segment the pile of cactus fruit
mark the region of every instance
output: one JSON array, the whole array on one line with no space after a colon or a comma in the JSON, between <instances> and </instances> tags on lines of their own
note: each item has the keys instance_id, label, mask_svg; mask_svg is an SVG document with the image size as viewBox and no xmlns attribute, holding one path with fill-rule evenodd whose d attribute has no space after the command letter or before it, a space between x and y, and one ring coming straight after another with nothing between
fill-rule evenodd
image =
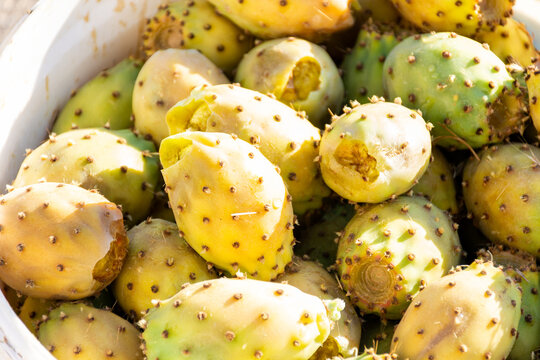
<instances>
[{"instance_id":1,"label":"pile of cactus fruit","mask_svg":"<svg viewBox=\"0 0 540 360\"><path fill-rule=\"evenodd\" d=\"M0 198L0 283L3 295L28 329L56 359L262 360L531 360L540 359L540 280L540 57L525 26L512 17L514 0L377 0L177 0L161 5L143 26L138 52L106 69L71 94L42 144L28 150L15 179Z\"/></svg>"}]
</instances>

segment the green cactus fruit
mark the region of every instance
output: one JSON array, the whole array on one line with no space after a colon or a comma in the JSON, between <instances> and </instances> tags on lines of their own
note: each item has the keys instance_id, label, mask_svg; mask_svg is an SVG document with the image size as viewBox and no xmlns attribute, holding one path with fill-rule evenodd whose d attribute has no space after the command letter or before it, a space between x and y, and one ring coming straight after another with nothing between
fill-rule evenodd
<instances>
[{"instance_id":1,"label":"green cactus fruit","mask_svg":"<svg viewBox=\"0 0 540 360\"><path fill-rule=\"evenodd\" d=\"M466 164L463 174L463 195L467 209L474 217L475 223L488 239L496 243L505 244L512 247L526 251L540 258L540 230L539 226L540 214L536 211L540 205L540 182L535 180L540 174L540 149L534 146L525 144L510 143L490 147L479 154L479 160L472 158Z\"/></svg>"},{"instance_id":2,"label":"green cactus fruit","mask_svg":"<svg viewBox=\"0 0 540 360\"><path fill-rule=\"evenodd\" d=\"M370 18L377 22L382 23L395 23L400 19L400 15L396 8L392 4L391 0L353 0L353 9L355 9L357 13L356 15L357 19L361 22L365 22Z\"/></svg>"},{"instance_id":3,"label":"green cactus fruit","mask_svg":"<svg viewBox=\"0 0 540 360\"><path fill-rule=\"evenodd\" d=\"M431 150L431 139L428 127L419 114L400 105L393 103L378 102L373 104L356 105L352 108L344 108L345 113L326 128L321 140L320 151L320 165L323 178L327 185L342 197L355 202L377 203L408 191L423 174L428 166Z\"/></svg>"},{"instance_id":4,"label":"green cactus fruit","mask_svg":"<svg viewBox=\"0 0 540 360\"><path fill-rule=\"evenodd\" d=\"M59 134L73 129L101 127L114 130L124 129L132 127L132 94L135 82L141 66L140 62L131 58L127 58L113 67L102 72L75 92L60 113L53 127L52 132Z\"/></svg>"},{"instance_id":5,"label":"green cactus fruit","mask_svg":"<svg viewBox=\"0 0 540 360\"><path fill-rule=\"evenodd\" d=\"M260 38L269 39L287 36L297 36L315 42L326 38L331 34L347 28L353 25L354 19L351 10L351 0L327 0L323 2L308 0L252 1L224 0L208 0L215 6L219 12L230 19L240 27Z\"/></svg>"},{"instance_id":6,"label":"green cactus fruit","mask_svg":"<svg viewBox=\"0 0 540 360\"><path fill-rule=\"evenodd\" d=\"M21 306L22 306L26 298L22 293L13 289L0 280L0 290L8 303L16 314L19 314Z\"/></svg>"},{"instance_id":7,"label":"green cactus fruit","mask_svg":"<svg viewBox=\"0 0 540 360\"><path fill-rule=\"evenodd\" d=\"M38 323L46 319L48 314L51 309L57 306L58 302L54 300L50 300L30 297L26 297L26 298L20 309L19 317L30 331L35 335L37 335L37 331Z\"/></svg>"},{"instance_id":8,"label":"green cactus fruit","mask_svg":"<svg viewBox=\"0 0 540 360\"><path fill-rule=\"evenodd\" d=\"M313 161L317 157L321 131L315 127L302 115L280 102L258 92L233 85L217 85L194 89L188 98L180 102L168 112L167 119L170 135L189 130L230 133L258 147L262 154L279 167L281 175L292 197L295 212L300 215L309 209L318 209L322 204L322 199L331 193L321 179L318 163Z\"/></svg>"},{"instance_id":9,"label":"green cactus fruit","mask_svg":"<svg viewBox=\"0 0 540 360\"><path fill-rule=\"evenodd\" d=\"M139 332L132 324L109 311L94 308L81 303L64 303L48 313L45 320L39 324L38 333L38 339L56 359L61 360L77 359L86 360L104 360L108 359L131 360L143 360L143 354L140 348Z\"/></svg>"},{"instance_id":10,"label":"green cactus fruit","mask_svg":"<svg viewBox=\"0 0 540 360\"><path fill-rule=\"evenodd\" d=\"M498 142L508 135L520 129L524 118L522 97L518 84L507 71L503 62L492 52L474 40L451 33L432 33L409 37L397 45L390 53L384 64L383 82L390 98L401 97L405 106L420 109L424 117L434 124L432 134L436 137L437 145L454 148L479 147L488 143Z\"/></svg>"},{"instance_id":11,"label":"green cactus fruit","mask_svg":"<svg viewBox=\"0 0 540 360\"><path fill-rule=\"evenodd\" d=\"M331 324L325 303L317 297L303 293L293 286L253 280L222 278L189 285L173 297L160 303L159 307L150 311L144 320L145 329L143 335L147 358L164 360L173 359L233 359L237 360L270 359L307 360L324 343L330 332Z\"/></svg>"},{"instance_id":12,"label":"green cactus fruit","mask_svg":"<svg viewBox=\"0 0 540 360\"><path fill-rule=\"evenodd\" d=\"M129 130L110 131L97 129L80 129L66 132L57 136L52 136L45 142L37 148L29 153L23 163L12 186L18 187L32 184L43 181L67 183L75 184L87 189L96 189L108 199L121 206L127 221L137 223L149 213L155 190L159 180L159 166L157 156L153 155L155 148L153 144L138 137Z\"/></svg>"},{"instance_id":13,"label":"green cactus fruit","mask_svg":"<svg viewBox=\"0 0 540 360\"><path fill-rule=\"evenodd\" d=\"M452 165L446 159L443 153L433 146L429 165L425 173L418 181L418 182L412 189L414 193L425 197L429 200L436 206L441 209L447 211L451 214L458 214L458 206Z\"/></svg>"},{"instance_id":14,"label":"green cactus fruit","mask_svg":"<svg viewBox=\"0 0 540 360\"><path fill-rule=\"evenodd\" d=\"M536 65L537 66L531 66L527 69L526 82L529 97L530 115L533 121L534 127L538 132L540 128L540 66Z\"/></svg>"},{"instance_id":15,"label":"green cactus fruit","mask_svg":"<svg viewBox=\"0 0 540 360\"><path fill-rule=\"evenodd\" d=\"M492 26L499 23L504 23L513 13L512 8L516 0L494 0L490 1L476 0L462 0L458 1L450 0L436 0L427 2L423 1L399 0L391 0L402 16L409 21L426 31L454 31L461 34L469 36L475 34L479 28L484 28Z\"/></svg>"},{"instance_id":16,"label":"green cactus fruit","mask_svg":"<svg viewBox=\"0 0 540 360\"><path fill-rule=\"evenodd\" d=\"M305 293L318 297L322 300L330 300L338 298L344 300L345 306L340 318L334 325L327 340L315 353L309 360L326 360L332 356L336 356L340 354L344 356L351 356L357 353L361 330L360 320L353 306L347 299L343 291L335 278L331 275L321 266L315 262L302 260L298 258L294 258L292 263L287 267L287 271L276 279L276 282L286 283L296 287Z\"/></svg>"},{"instance_id":17,"label":"green cactus fruit","mask_svg":"<svg viewBox=\"0 0 540 360\"><path fill-rule=\"evenodd\" d=\"M412 299L427 285L443 276L454 266L459 265L461 249L456 227L444 212L422 197L414 197L402 196L393 201L375 205L358 214L349 222L340 240L337 257L337 268L343 285L350 295L352 302L364 313L374 313L388 319L399 319Z\"/></svg>"},{"instance_id":18,"label":"green cactus fruit","mask_svg":"<svg viewBox=\"0 0 540 360\"><path fill-rule=\"evenodd\" d=\"M170 297L177 293L185 283L191 283L215 278L215 275L208 270L206 262L180 237L178 227L173 223L159 219L150 219L128 231L129 249L125 264L113 285L114 295L123 310L133 319L140 319L147 310L153 307L153 299L162 300Z\"/></svg>"},{"instance_id":19,"label":"green cactus fruit","mask_svg":"<svg viewBox=\"0 0 540 360\"><path fill-rule=\"evenodd\" d=\"M152 139L158 146L162 139L169 135L166 119L167 111L179 101L189 96L192 89L201 85L221 84L229 82L225 75L214 64L198 51L194 50L169 49L155 52L147 61L142 68L133 91L133 112L135 120L134 126L139 133L144 134L146 138Z\"/></svg>"},{"instance_id":20,"label":"green cactus fruit","mask_svg":"<svg viewBox=\"0 0 540 360\"><path fill-rule=\"evenodd\" d=\"M234 274L241 271L256 279L271 280L281 273L292 258L294 218L291 201L284 183L273 164L268 160L253 146L235 136L221 133L186 132L166 138L161 144L160 155L166 187L174 214L182 236L203 258L219 268Z\"/></svg>"},{"instance_id":21,"label":"green cactus fruit","mask_svg":"<svg viewBox=\"0 0 540 360\"><path fill-rule=\"evenodd\" d=\"M457 271L430 283L414 300L397 327L393 339L399 358L422 359L502 359L507 357L516 339L520 314L521 294L518 287L501 269L494 267L492 263L487 263L477 260L465 270Z\"/></svg>"},{"instance_id":22,"label":"green cactus fruit","mask_svg":"<svg viewBox=\"0 0 540 360\"><path fill-rule=\"evenodd\" d=\"M117 206L95 191L90 191L73 185L54 183L40 183L29 186L17 188L0 197L0 278L9 286L28 296L52 299L80 299L92 295L111 283L120 271L127 252L128 243L121 212Z\"/></svg>"},{"instance_id":23,"label":"green cactus fruit","mask_svg":"<svg viewBox=\"0 0 540 360\"><path fill-rule=\"evenodd\" d=\"M207 0L179 0L161 6L156 14L148 19L143 36L143 51L148 58L158 50L172 48L198 50L220 68L227 72L232 71L247 51L252 47L253 39L216 10Z\"/></svg>"},{"instance_id":24,"label":"green cactus fruit","mask_svg":"<svg viewBox=\"0 0 540 360\"><path fill-rule=\"evenodd\" d=\"M398 323L397 321L393 321L382 319L370 319L362 323L362 335L360 343L360 348L372 348L379 353L388 353L395 349L392 345L392 341L394 330Z\"/></svg>"},{"instance_id":25,"label":"green cactus fruit","mask_svg":"<svg viewBox=\"0 0 540 360\"><path fill-rule=\"evenodd\" d=\"M324 49L313 43L299 38L289 37L262 42L245 55L238 67L235 78L243 87L265 93L271 93L279 100L297 110L305 111L310 122L322 129L330 117L329 110L336 113L343 100L344 87L339 72L332 59Z\"/></svg>"},{"instance_id":26,"label":"green cactus fruit","mask_svg":"<svg viewBox=\"0 0 540 360\"><path fill-rule=\"evenodd\" d=\"M325 210L321 220L307 226L303 230L298 237L297 243L295 247L295 253L299 255L306 255L310 258L319 262L326 267L328 267L335 263L338 244L338 236L355 214L354 206L346 203L338 203L332 205L329 209Z\"/></svg>"}]
</instances>

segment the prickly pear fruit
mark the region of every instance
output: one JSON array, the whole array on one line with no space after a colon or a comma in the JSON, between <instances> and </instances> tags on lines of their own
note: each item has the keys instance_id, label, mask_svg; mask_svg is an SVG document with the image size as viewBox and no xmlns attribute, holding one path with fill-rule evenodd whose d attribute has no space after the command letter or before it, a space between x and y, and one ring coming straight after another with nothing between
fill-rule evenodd
<instances>
[{"instance_id":1,"label":"prickly pear fruit","mask_svg":"<svg viewBox=\"0 0 540 360\"><path fill-rule=\"evenodd\" d=\"M448 147L466 148L468 144L474 148L490 143L498 142L521 127L523 118L521 93L517 84L505 68L504 63L492 52L474 40L451 33L433 33L412 36L399 43L390 53L384 64L383 81L390 98L401 97L405 106L420 109L424 117L434 124L432 134L438 138L437 145Z\"/></svg>"},{"instance_id":2,"label":"prickly pear fruit","mask_svg":"<svg viewBox=\"0 0 540 360\"><path fill-rule=\"evenodd\" d=\"M423 176L418 181L418 182L412 189L414 193L425 197L440 209L447 211L451 214L458 214L458 207L452 167L446 159L443 153L433 146L429 165Z\"/></svg>"},{"instance_id":3,"label":"prickly pear fruit","mask_svg":"<svg viewBox=\"0 0 540 360\"><path fill-rule=\"evenodd\" d=\"M357 105L352 108L345 108L345 113L326 128L321 141L320 151L321 171L325 183L342 197L357 202L377 203L408 191L423 174L428 166L431 150L431 137L425 122L419 114L400 105L393 103L378 102L371 104Z\"/></svg>"},{"instance_id":4,"label":"prickly pear fruit","mask_svg":"<svg viewBox=\"0 0 540 360\"><path fill-rule=\"evenodd\" d=\"M131 58L127 58L110 69L103 71L76 91L60 113L53 127L52 132L59 134L73 129L103 127L114 130L132 128L131 114L132 102L132 94L135 82L141 66L140 62Z\"/></svg>"},{"instance_id":5,"label":"prickly pear fruit","mask_svg":"<svg viewBox=\"0 0 540 360\"><path fill-rule=\"evenodd\" d=\"M52 299L80 299L96 293L112 282L120 270L127 252L128 243L121 213L117 206L98 193L72 185L55 183L40 183L15 189L0 197L0 278L11 287L28 296Z\"/></svg>"},{"instance_id":6,"label":"prickly pear fruit","mask_svg":"<svg viewBox=\"0 0 540 360\"><path fill-rule=\"evenodd\" d=\"M92 360L103 359L136 360L144 358L140 348L139 333L135 327L125 320L109 311L93 308L81 303L64 303L50 312L44 321L39 324L38 339L50 352L58 360L71 359Z\"/></svg>"},{"instance_id":7,"label":"prickly pear fruit","mask_svg":"<svg viewBox=\"0 0 540 360\"><path fill-rule=\"evenodd\" d=\"M263 42L247 53L239 64L236 74L235 80L244 87L264 93L272 93L279 100L297 110L305 111L309 120L321 129L330 117L329 110L336 113L343 100L344 87L338 69L326 51L318 45L299 38L290 37Z\"/></svg>"},{"instance_id":8,"label":"prickly pear fruit","mask_svg":"<svg viewBox=\"0 0 540 360\"><path fill-rule=\"evenodd\" d=\"M531 66L527 69L526 82L529 97L530 115L533 121L534 126L538 132L540 128L540 68L537 64L536 66Z\"/></svg>"},{"instance_id":9,"label":"prickly pear fruit","mask_svg":"<svg viewBox=\"0 0 540 360\"><path fill-rule=\"evenodd\" d=\"M35 335L37 335L37 331L38 323L46 319L47 315L52 308L56 307L58 302L54 300L50 300L30 297L26 297L26 298L20 309L19 317L30 331Z\"/></svg>"},{"instance_id":10,"label":"prickly pear fruit","mask_svg":"<svg viewBox=\"0 0 540 360\"><path fill-rule=\"evenodd\" d=\"M457 271L430 283L414 300L396 329L393 339L399 358L422 359L502 359L507 357L516 339L520 314L521 294L517 286L501 269L494 267L492 263L484 263L478 260L465 270Z\"/></svg>"},{"instance_id":11,"label":"prickly pear fruit","mask_svg":"<svg viewBox=\"0 0 540 360\"><path fill-rule=\"evenodd\" d=\"M377 22L382 23L393 23L397 22L400 18L399 13L390 0L353 0L353 9L357 10L357 18L362 22L366 21L370 18Z\"/></svg>"},{"instance_id":12,"label":"prickly pear fruit","mask_svg":"<svg viewBox=\"0 0 540 360\"><path fill-rule=\"evenodd\" d=\"M135 129L158 144L169 135L166 119L167 110L175 104L188 96L193 88L202 85L220 84L229 82L224 73L203 55L195 50L168 49L158 51L149 58L142 68L137 78L136 85L133 91L133 112L135 119Z\"/></svg>"},{"instance_id":13,"label":"prickly pear fruit","mask_svg":"<svg viewBox=\"0 0 540 360\"><path fill-rule=\"evenodd\" d=\"M251 277L263 280L271 280L284 271L285 265L291 261L292 255L294 217L291 202L285 186L274 165L253 146L235 136L221 133L186 132L166 138L161 144L160 155L166 187L174 214L182 236L206 260L232 274L238 271L247 272Z\"/></svg>"},{"instance_id":14,"label":"prickly pear fruit","mask_svg":"<svg viewBox=\"0 0 540 360\"><path fill-rule=\"evenodd\" d=\"M168 300L161 302L159 307L152 310L144 319L146 326L143 335L147 358L164 360L185 358L204 359L233 359L237 360L270 359L307 360L323 344L330 332L331 322L327 314L327 308L321 299L304 293L292 286L254 280L222 278L190 285Z\"/></svg>"},{"instance_id":15,"label":"prickly pear fruit","mask_svg":"<svg viewBox=\"0 0 540 360\"><path fill-rule=\"evenodd\" d=\"M515 0L496 0L492 1L474 0L462 0L458 1L448 0L422 1L400 0L391 0L403 17L412 23L424 30L431 31L454 31L464 35L474 35L478 28L485 28L506 21L512 14L512 10Z\"/></svg>"},{"instance_id":16,"label":"prickly pear fruit","mask_svg":"<svg viewBox=\"0 0 540 360\"><path fill-rule=\"evenodd\" d=\"M190 282L196 282L215 278L214 274L208 271L206 262L179 236L176 224L160 219L150 219L128 231L129 249L125 264L113 285L114 294L120 305L129 316L135 319L140 319L147 310L153 307L152 300L162 300L170 297L178 292L183 284Z\"/></svg>"},{"instance_id":17,"label":"prickly pear fruit","mask_svg":"<svg viewBox=\"0 0 540 360\"><path fill-rule=\"evenodd\" d=\"M392 342L393 334L398 322L382 319L370 319L362 323L362 335L360 343L360 348L372 348L379 353L390 353L393 349Z\"/></svg>"},{"instance_id":18,"label":"prickly pear fruit","mask_svg":"<svg viewBox=\"0 0 540 360\"><path fill-rule=\"evenodd\" d=\"M231 85L216 85L193 90L190 96L173 107L166 115L170 133L174 134L188 130L231 133L258 147L262 154L280 168L280 173L293 199L295 212L301 214L300 208L305 210L319 208L324 197L329 195L330 191L324 184L319 172L318 164L313 161L318 154L320 131L305 118L284 104L258 92Z\"/></svg>"},{"instance_id":19,"label":"prickly pear fruit","mask_svg":"<svg viewBox=\"0 0 540 360\"><path fill-rule=\"evenodd\" d=\"M463 174L463 192L465 203L469 212L474 216L475 223L490 240L496 243L501 243L528 252L540 258L540 232L537 209L540 204L540 182L536 180L540 175L540 149L534 146L525 144L510 143L491 147L479 153L480 161L472 158L466 164Z\"/></svg>"},{"instance_id":20,"label":"prickly pear fruit","mask_svg":"<svg viewBox=\"0 0 540 360\"><path fill-rule=\"evenodd\" d=\"M159 166L157 156L151 155L156 150L152 143L139 138L129 130L123 130L111 131L95 129L81 129L66 132L57 136L51 136L48 140L27 155L12 185L18 187L44 181L76 184L87 189L96 189L109 200L121 206L127 220L137 222L148 214L159 178Z\"/></svg>"},{"instance_id":21,"label":"prickly pear fruit","mask_svg":"<svg viewBox=\"0 0 540 360\"><path fill-rule=\"evenodd\" d=\"M378 313L382 318L399 319L414 296L427 285L443 276L454 266L459 264L461 250L457 230L445 213L422 197L414 197L402 196L393 201L372 206L362 213L358 213L347 225L340 240L337 257L337 268L344 287L350 295L352 301L363 313Z\"/></svg>"},{"instance_id":22,"label":"prickly pear fruit","mask_svg":"<svg viewBox=\"0 0 540 360\"><path fill-rule=\"evenodd\" d=\"M3 281L0 280L0 289L4 297L15 313L19 314L21 306L22 306L26 298L26 297L19 292L6 285Z\"/></svg>"},{"instance_id":23,"label":"prickly pear fruit","mask_svg":"<svg viewBox=\"0 0 540 360\"><path fill-rule=\"evenodd\" d=\"M222 0L208 0L215 6L219 12L230 19L239 26L258 37L268 39L289 36L297 36L315 42L321 40L338 31L343 30L353 25L354 21L351 10L351 0L328 0L323 2L314 0L294 0L266 1L262 2L254 1Z\"/></svg>"},{"instance_id":24,"label":"prickly pear fruit","mask_svg":"<svg viewBox=\"0 0 540 360\"><path fill-rule=\"evenodd\" d=\"M302 260L298 258L294 258L292 263L288 266L286 272L277 278L276 282L286 283L295 287L308 294L319 297L322 300L330 300L338 298L344 300L345 306L340 318L333 327L327 340L316 352L309 360L326 360L331 357L340 354L344 356L350 356L356 354L358 350L358 344L361 333L361 327L360 320L354 309L352 304L348 301L343 291L335 278L331 275L321 266L315 262Z\"/></svg>"}]
</instances>

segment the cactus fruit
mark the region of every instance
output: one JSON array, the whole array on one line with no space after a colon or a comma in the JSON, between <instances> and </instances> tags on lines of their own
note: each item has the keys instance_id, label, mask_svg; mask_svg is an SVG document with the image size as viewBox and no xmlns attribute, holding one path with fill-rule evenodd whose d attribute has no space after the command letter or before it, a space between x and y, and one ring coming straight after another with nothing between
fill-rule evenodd
<instances>
[{"instance_id":1,"label":"cactus fruit","mask_svg":"<svg viewBox=\"0 0 540 360\"><path fill-rule=\"evenodd\" d=\"M354 21L351 10L351 0L326 0L322 2L318 0L295 0L265 1L209 0L217 9L221 13L230 19L240 27L261 38L268 39L289 36L297 36L315 42L321 40L338 31L343 30L353 25Z\"/></svg>"},{"instance_id":2,"label":"cactus fruit","mask_svg":"<svg viewBox=\"0 0 540 360\"><path fill-rule=\"evenodd\" d=\"M457 271L430 283L414 300L396 329L393 339L399 358L422 359L502 359L507 357L516 339L520 314L521 294L517 286L501 269L494 267L492 263L487 263L477 260L465 270Z\"/></svg>"},{"instance_id":3,"label":"cactus fruit","mask_svg":"<svg viewBox=\"0 0 540 360\"><path fill-rule=\"evenodd\" d=\"M246 279L230 279L223 278L189 285L173 297L160 303L159 307L151 310L144 320L145 329L143 335L147 358L164 360L173 359L231 359L240 360L263 359L307 360L327 338L330 332L331 324L325 303L317 297L303 293L293 286Z\"/></svg>"},{"instance_id":4,"label":"cactus fruit","mask_svg":"<svg viewBox=\"0 0 540 360\"><path fill-rule=\"evenodd\" d=\"M303 214L302 210L319 208L322 204L322 199L331 193L324 184L319 172L319 166L314 160L318 154L320 131L303 116L280 102L258 92L231 85L215 85L193 90L190 96L173 107L166 115L170 133L174 134L188 130L231 133L258 147L262 154L279 167L281 175L293 199L294 210L298 214Z\"/></svg>"},{"instance_id":5,"label":"cactus fruit","mask_svg":"<svg viewBox=\"0 0 540 360\"><path fill-rule=\"evenodd\" d=\"M468 210L474 218L476 224L488 239L494 242L503 244L526 251L540 258L540 230L539 225L540 214L536 212L540 204L540 183L535 178L540 176L540 149L534 146L525 144L510 143L490 147L479 154L479 160L472 158L466 164L463 174L463 195Z\"/></svg>"},{"instance_id":6,"label":"cactus fruit","mask_svg":"<svg viewBox=\"0 0 540 360\"><path fill-rule=\"evenodd\" d=\"M392 4L391 0L353 0L353 7L357 12L357 17L362 23L370 18L379 23L395 23L400 19L400 15L396 8Z\"/></svg>"},{"instance_id":7,"label":"cactus fruit","mask_svg":"<svg viewBox=\"0 0 540 360\"><path fill-rule=\"evenodd\" d=\"M21 306L22 306L27 296L22 295L20 292L15 290L8 286L2 281L0 279L0 290L8 303L16 314L19 314Z\"/></svg>"},{"instance_id":8,"label":"cactus fruit","mask_svg":"<svg viewBox=\"0 0 540 360\"><path fill-rule=\"evenodd\" d=\"M299 38L289 37L262 42L245 55L238 67L235 78L243 87L265 93L272 93L279 100L297 110L305 111L310 122L322 129L330 117L329 110L336 113L343 100L344 87L339 72L332 59L324 49L313 43Z\"/></svg>"},{"instance_id":9,"label":"cactus fruit","mask_svg":"<svg viewBox=\"0 0 540 360\"><path fill-rule=\"evenodd\" d=\"M507 71L503 62L492 52L474 40L451 33L433 33L410 37L399 43L390 53L384 65L383 81L390 98L401 97L405 106L420 109L424 117L434 124L433 133L438 139L437 145L448 147L467 148L465 142L474 148L490 143L498 142L508 135L520 129L523 120L522 97L518 84Z\"/></svg>"},{"instance_id":10,"label":"cactus fruit","mask_svg":"<svg viewBox=\"0 0 540 360\"><path fill-rule=\"evenodd\" d=\"M120 305L129 316L135 319L140 319L147 310L153 307L152 300L156 299L161 300L172 296L178 292L183 284L190 282L196 282L215 278L215 275L208 271L206 262L180 237L177 225L161 219L150 219L128 231L129 246L126 261L120 273L113 284L114 295Z\"/></svg>"},{"instance_id":11,"label":"cactus fruit","mask_svg":"<svg viewBox=\"0 0 540 360\"><path fill-rule=\"evenodd\" d=\"M132 94L135 82L141 66L140 62L131 58L127 58L110 69L103 71L72 94L71 98L60 113L51 131L58 134L74 129L85 128L103 127L114 130L124 129L132 127Z\"/></svg>"},{"instance_id":12,"label":"cactus fruit","mask_svg":"<svg viewBox=\"0 0 540 360\"><path fill-rule=\"evenodd\" d=\"M526 83L529 97L530 115L533 121L534 126L537 131L540 131L540 68L537 64L536 66L531 66L527 68Z\"/></svg>"},{"instance_id":13,"label":"cactus fruit","mask_svg":"<svg viewBox=\"0 0 540 360\"><path fill-rule=\"evenodd\" d=\"M427 285L443 276L454 266L459 264L461 249L456 227L451 222L447 215L422 197L414 197L402 196L393 201L375 205L356 215L349 223L345 229L339 243L337 259L337 267L343 286L350 294L352 302L364 313L375 313L386 319L399 319L414 296Z\"/></svg>"},{"instance_id":14,"label":"cactus fruit","mask_svg":"<svg viewBox=\"0 0 540 360\"><path fill-rule=\"evenodd\" d=\"M294 216L291 202L284 183L273 164L262 155L255 147L233 135L219 133L185 132L166 138L161 144L160 155L166 187L176 221L185 240L206 260L232 274L241 271L256 279L269 280L283 272L286 264L291 261L292 255Z\"/></svg>"},{"instance_id":15,"label":"cactus fruit","mask_svg":"<svg viewBox=\"0 0 540 360\"><path fill-rule=\"evenodd\" d=\"M414 193L425 197L440 209L447 211L451 214L458 214L458 207L452 166L448 162L442 152L433 146L429 165L425 173L418 181L418 182L412 189Z\"/></svg>"},{"instance_id":16,"label":"cactus fruit","mask_svg":"<svg viewBox=\"0 0 540 360\"><path fill-rule=\"evenodd\" d=\"M148 58L158 50L170 48L195 49L199 51L220 68L228 72L232 71L241 59L243 54L247 52L252 46L252 38L246 34L229 20L221 15L207 0L179 0L161 6L156 14L148 19L143 36L143 51Z\"/></svg>"},{"instance_id":17,"label":"cactus fruit","mask_svg":"<svg viewBox=\"0 0 540 360\"><path fill-rule=\"evenodd\" d=\"M512 14L512 10L515 0L495 0L491 1L475 0L462 0L458 1L450 0L421 1L401 0L391 0L403 17L424 30L431 31L453 31L467 36L474 35L479 28L489 27L496 24L505 22Z\"/></svg>"},{"instance_id":18,"label":"cactus fruit","mask_svg":"<svg viewBox=\"0 0 540 360\"><path fill-rule=\"evenodd\" d=\"M93 308L81 303L64 303L50 312L40 324L38 330L38 339L51 354L58 360L78 359L85 360L104 360L108 359L129 360L143 360L143 355L140 349L139 333L133 325L109 311Z\"/></svg>"},{"instance_id":19,"label":"cactus fruit","mask_svg":"<svg viewBox=\"0 0 540 360\"><path fill-rule=\"evenodd\" d=\"M166 115L169 108L188 96L193 88L202 85L220 84L229 82L225 75L210 61L203 55L195 50L168 49L158 51L149 58L142 68L137 78L136 85L133 91L133 112L135 120L135 129L140 133L153 140L156 144L169 135L166 119Z\"/></svg>"},{"instance_id":20,"label":"cactus fruit","mask_svg":"<svg viewBox=\"0 0 540 360\"><path fill-rule=\"evenodd\" d=\"M35 335L37 335L37 331L38 323L46 318L50 310L56 306L58 302L54 300L50 300L30 297L26 297L26 298L20 309L19 317L30 331Z\"/></svg>"},{"instance_id":21,"label":"cactus fruit","mask_svg":"<svg viewBox=\"0 0 540 360\"><path fill-rule=\"evenodd\" d=\"M320 150L321 173L326 184L342 197L357 202L377 203L408 191L423 174L428 166L431 150L431 139L428 127L419 114L400 105L393 103L377 102L372 104L356 105L351 109L345 108L345 113L326 128L321 141Z\"/></svg>"},{"instance_id":22,"label":"cactus fruit","mask_svg":"<svg viewBox=\"0 0 540 360\"><path fill-rule=\"evenodd\" d=\"M372 348L379 353L388 353L393 350L392 343L393 334L398 322L382 319L370 319L362 323L362 335L360 343L360 348Z\"/></svg>"},{"instance_id":23,"label":"cactus fruit","mask_svg":"<svg viewBox=\"0 0 540 360\"><path fill-rule=\"evenodd\" d=\"M18 187L44 181L76 184L87 189L96 189L109 200L121 206L127 220L137 222L148 214L159 178L159 168L157 156L150 154L156 150L153 144L137 137L129 130L123 130L111 131L95 129L80 129L66 132L57 136L52 136L35 150L31 151L23 162L16 178L12 186Z\"/></svg>"},{"instance_id":24,"label":"cactus fruit","mask_svg":"<svg viewBox=\"0 0 540 360\"><path fill-rule=\"evenodd\" d=\"M276 282L286 283L296 287L305 293L318 297L322 300L330 300L338 298L343 300L345 304L345 308L341 313L341 317L334 325L327 340L316 352L309 360L326 360L331 357L340 354L344 356L351 356L357 353L358 349L358 343L361 333L361 327L360 320L354 309L353 305L348 301L343 291L335 278L331 275L321 266L315 262L302 260L298 258L294 258L292 263L287 267L287 271L276 279Z\"/></svg>"},{"instance_id":25,"label":"cactus fruit","mask_svg":"<svg viewBox=\"0 0 540 360\"><path fill-rule=\"evenodd\" d=\"M41 183L18 188L0 197L0 278L11 287L28 296L52 299L80 299L98 292L114 280L121 268L127 252L128 243L121 213L117 206L98 193L72 185L55 183Z\"/></svg>"}]
</instances>

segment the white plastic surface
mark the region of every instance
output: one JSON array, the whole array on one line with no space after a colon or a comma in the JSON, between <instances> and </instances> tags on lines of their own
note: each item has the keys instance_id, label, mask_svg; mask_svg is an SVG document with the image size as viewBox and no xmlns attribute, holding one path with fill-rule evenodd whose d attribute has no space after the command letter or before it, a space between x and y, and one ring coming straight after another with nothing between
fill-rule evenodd
<instances>
[{"instance_id":1,"label":"white plastic surface","mask_svg":"<svg viewBox=\"0 0 540 360\"><path fill-rule=\"evenodd\" d=\"M145 18L151 15L162 1L158 0L41 0L13 34L0 48L0 97L0 191L15 177L26 148L34 148L45 138L56 113L68 99L70 93L101 70L116 63L137 50L137 42L144 27ZM27 329L11 309L4 297L0 294L0 359L29 360L54 359ZM540 0L518 0L515 9L516 18L525 23L531 33L535 34L536 47L540 48Z\"/></svg>"}]
</instances>

